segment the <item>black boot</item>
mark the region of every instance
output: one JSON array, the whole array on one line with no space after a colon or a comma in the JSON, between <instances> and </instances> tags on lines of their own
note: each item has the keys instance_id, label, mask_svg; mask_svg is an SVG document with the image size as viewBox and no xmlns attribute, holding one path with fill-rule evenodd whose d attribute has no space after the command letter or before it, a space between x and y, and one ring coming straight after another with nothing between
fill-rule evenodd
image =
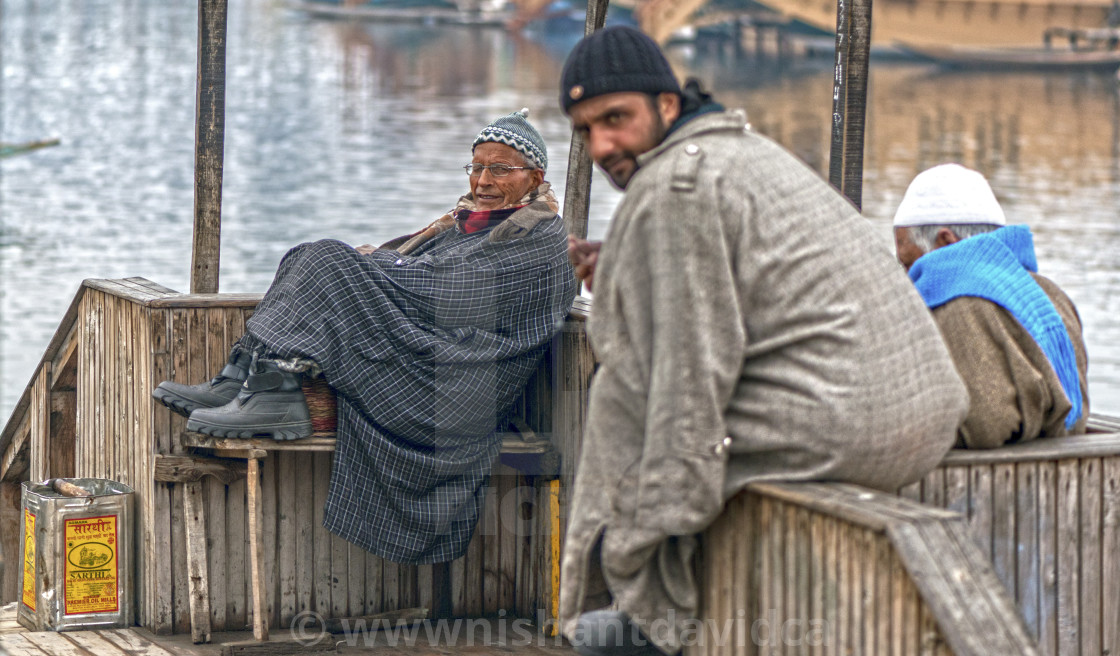
<instances>
[{"instance_id":1,"label":"black boot","mask_svg":"<svg viewBox=\"0 0 1120 656\"><path fill-rule=\"evenodd\" d=\"M221 408L201 408L190 414L186 429L217 437L234 438L272 437L277 440L293 440L312 436L312 428L309 411L298 374L281 371L275 361L254 358L248 377L235 398Z\"/></svg>"},{"instance_id":2,"label":"black boot","mask_svg":"<svg viewBox=\"0 0 1120 656\"><path fill-rule=\"evenodd\" d=\"M188 416L197 409L220 407L228 403L237 395L248 375L252 357L251 350L244 345L244 338L233 346L228 362L217 376L209 381L194 385L187 385L170 381L162 381L152 393L153 397L172 410L184 416Z\"/></svg>"}]
</instances>

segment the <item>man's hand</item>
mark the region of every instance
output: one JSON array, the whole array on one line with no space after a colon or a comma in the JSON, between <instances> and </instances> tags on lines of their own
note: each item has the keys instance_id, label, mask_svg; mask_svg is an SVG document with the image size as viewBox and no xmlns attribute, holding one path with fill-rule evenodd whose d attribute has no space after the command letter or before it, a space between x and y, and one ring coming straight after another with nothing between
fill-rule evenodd
<instances>
[{"instance_id":1,"label":"man's hand","mask_svg":"<svg viewBox=\"0 0 1120 656\"><path fill-rule=\"evenodd\" d=\"M593 276L602 242L593 242L568 235L568 256L575 269L576 276L586 285L588 291L592 291Z\"/></svg>"},{"instance_id":2,"label":"man's hand","mask_svg":"<svg viewBox=\"0 0 1120 656\"><path fill-rule=\"evenodd\" d=\"M354 247L357 252L364 255L370 254L377 250L377 247L367 244L358 246Z\"/></svg>"}]
</instances>

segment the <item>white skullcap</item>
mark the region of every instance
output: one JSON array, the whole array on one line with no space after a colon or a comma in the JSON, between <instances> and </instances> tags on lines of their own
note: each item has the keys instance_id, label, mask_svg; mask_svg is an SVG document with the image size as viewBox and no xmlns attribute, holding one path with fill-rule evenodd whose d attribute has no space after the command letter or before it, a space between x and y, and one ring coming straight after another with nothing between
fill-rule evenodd
<instances>
[{"instance_id":1,"label":"white skullcap","mask_svg":"<svg viewBox=\"0 0 1120 656\"><path fill-rule=\"evenodd\" d=\"M896 212L893 223L894 227L904 227L932 225L986 224L993 225L1006 225L1006 218L990 186L982 174L957 164L943 164L929 169L917 175L909 186Z\"/></svg>"}]
</instances>

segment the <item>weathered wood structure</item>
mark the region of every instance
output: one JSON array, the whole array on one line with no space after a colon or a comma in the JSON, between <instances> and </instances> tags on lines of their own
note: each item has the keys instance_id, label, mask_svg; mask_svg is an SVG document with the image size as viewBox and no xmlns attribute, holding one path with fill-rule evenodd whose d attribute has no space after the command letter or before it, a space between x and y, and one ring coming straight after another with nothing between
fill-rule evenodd
<instances>
[{"instance_id":1,"label":"weathered wood structure","mask_svg":"<svg viewBox=\"0 0 1120 656\"><path fill-rule=\"evenodd\" d=\"M572 475L592 363L581 325L584 311L576 309L517 406L518 414L536 434L549 439L562 464L558 478L499 464L495 470L480 526L466 556L450 564L408 567L385 562L327 533L320 525L333 454L327 451L281 450L249 461L260 466L255 473L242 462L191 451L182 441L184 420L150 399L150 390L164 378L196 383L220 369L258 299L258 295L181 294L142 279L92 280L84 282L1 437L5 561L15 563L19 494L18 481L61 476L103 477L126 483L136 491L136 622L160 634L192 631L191 611L206 606L209 627L215 631L244 629L259 605L267 625L288 627L295 614L311 610L326 618L358 616L412 607L429 608L433 617L511 614L546 621L554 615L566 482ZM246 474L259 478L259 516L248 513ZM18 572L15 566L4 568L3 599L15 599ZM260 521L261 559L253 561L249 548L250 521ZM263 596L254 604L252 562L258 563ZM509 460L515 465L525 449L511 443Z\"/></svg>"},{"instance_id":2,"label":"weathered wood structure","mask_svg":"<svg viewBox=\"0 0 1120 656\"><path fill-rule=\"evenodd\" d=\"M559 476L544 475L517 458L538 449L512 436L498 465L477 535L464 559L444 565L412 567L386 563L328 534L319 526L333 445L319 438L278 448L248 441L241 450L184 433L182 419L151 400L150 391L160 379L200 381L219 368L260 296L239 294L181 294L137 278L85 281L0 438L2 500L0 548L7 563L17 560L19 481L57 476L96 476L122 481L137 490L137 623L161 634L245 629L258 617L261 629L286 628L298 613L311 610L328 619L423 608L433 617L517 616L545 623L554 618L567 490L574 474L588 385L594 364L582 327L587 306L580 304L518 404L517 415L560 456ZM982 452L953 452L926 480L903 491L911 500L840 485L759 485L730 502L724 516L702 538L706 620L743 619L749 639L737 646L710 641L696 654L755 654L770 638L755 627L778 629L788 620L825 620L818 633L803 623L801 638L821 637L811 653L835 653L834 644L869 653L1028 653L1035 638L1047 655L1116 650L1120 588L1116 547L1120 538L1120 434L1096 434ZM2 600L16 599L18 569L4 570ZM999 631L977 632L977 621L1000 627ZM1094 419L1097 431L1118 428Z\"/></svg>"},{"instance_id":3,"label":"weathered wood structure","mask_svg":"<svg viewBox=\"0 0 1120 656\"><path fill-rule=\"evenodd\" d=\"M1045 439L992 450L954 450L924 479L899 491L906 504L888 502L883 494L840 485L757 485L730 502L721 519L704 535L704 617L722 630L725 622L745 617L746 623L735 627L763 638L743 645L718 645L710 634L701 654L765 654L772 636L790 621L799 642L793 652L887 654L1042 654L1048 656L1120 653L1120 421L1093 416L1088 435ZM814 620L822 623L822 633L812 634ZM789 650L779 635L776 645Z\"/></svg>"},{"instance_id":4,"label":"weathered wood structure","mask_svg":"<svg viewBox=\"0 0 1120 656\"><path fill-rule=\"evenodd\" d=\"M966 517L973 540L993 565L995 574L1015 600L1043 655L1120 653L1120 426L1115 420L1090 417L1090 435L1045 439L988 451L955 450L921 482L904 489L902 493L922 503L955 511Z\"/></svg>"},{"instance_id":5,"label":"weathered wood structure","mask_svg":"<svg viewBox=\"0 0 1120 656\"><path fill-rule=\"evenodd\" d=\"M874 655L931 654L1031 656L1038 653L1023 621L970 536L960 515L855 486L836 484L755 484L730 501L722 516L703 534L702 607L703 631L689 656L746 656L780 654L855 654Z\"/></svg>"}]
</instances>

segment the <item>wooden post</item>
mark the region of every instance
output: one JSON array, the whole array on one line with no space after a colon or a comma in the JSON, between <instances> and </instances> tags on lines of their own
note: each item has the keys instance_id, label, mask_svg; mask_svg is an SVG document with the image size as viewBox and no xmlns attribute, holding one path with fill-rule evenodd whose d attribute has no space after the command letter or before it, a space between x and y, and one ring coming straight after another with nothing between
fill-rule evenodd
<instances>
[{"instance_id":1,"label":"wooden post","mask_svg":"<svg viewBox=\"0 0 1120 656\"><path fill-rule=\"evenodd\" d=\"M267 602L262 564L263 556L262 531L263 515L262 511L260 458L264 456L264 451L251 453L248 461L247 484L249 532L253 615L252 622L254 637L257 641L269 641L268 615L266 606Z\"/></svg>"},{"instance_id":2,"label":"wooden post","mask_svg":"<svg viewBox=\"0 0 1120 656\"><path fill-rule=\"evenodd\" d=\"M568 233L580 238L586 238L588 229L589 196L590 190L592 165L581 136L573 132L570 145L564 205L563 211L565 223ZM608 7L608 0L589 0L585 24L585 36L589 35L603 27Z\"/></svg>"},{"instance_id":3,"label":"wooden post","mask_svg":"<svg viewBox=\"0 0 1120 656\"><path fill-rule=\"evenodd\" d=\"M50 414L48 452L50 477L73 478L76 472L75 455L77 399L76 392L72 390L51 390L50 395Z\"/></svg>"},{"instance_id":4,"label":"wooden post","mask_svg":"<svg viewBox=\"0 0 1120 656\"><path fill-rule=\"evenodd\" d=\"M190 293L217 293L219 284L219 267L221 200L224 150L225 51L227 12L227 0L199 0L198 49L198 65L196 95L196 123L194 228Z\"/></svg>"},{"instance_id":5,"label":"wooden post","mask_svg":"<svg viewBox=\"0 0 1120 656\"><path fill-rule=\"evenodd\" d=\"M19 599L20 583L23 572L22 546L19 541L21 516L20 512L21 502L21 489L19 481L0 481L0 562L3 566L0 576L0 605Z\"/></svg>"},{"instance_id":6,"label":"wooden post","mask_svg":"<svg viewBox=\"0 0 1120 656\"><path fill-rule=\"evenodd\" d=\"M206 525L205 506L202 496L202 482L194 481L184 484L184 508L187 549L187 559L189 583L189 604L191 619L192 642L196 644L211 642L211 620L209 598L209 575L207 567Z\"/></svg>"},{"instance_id":7,"label":"wooden post","mask_svg":"<svg viewBox=\"0 0 1120 656\"><path fill-rule=\"evenodd\" d=\"M864 131L870 44L872 0L838 0L835 60L833 118L829 173L829 182L861 209Z\"/></svg>"}]
</instances>

